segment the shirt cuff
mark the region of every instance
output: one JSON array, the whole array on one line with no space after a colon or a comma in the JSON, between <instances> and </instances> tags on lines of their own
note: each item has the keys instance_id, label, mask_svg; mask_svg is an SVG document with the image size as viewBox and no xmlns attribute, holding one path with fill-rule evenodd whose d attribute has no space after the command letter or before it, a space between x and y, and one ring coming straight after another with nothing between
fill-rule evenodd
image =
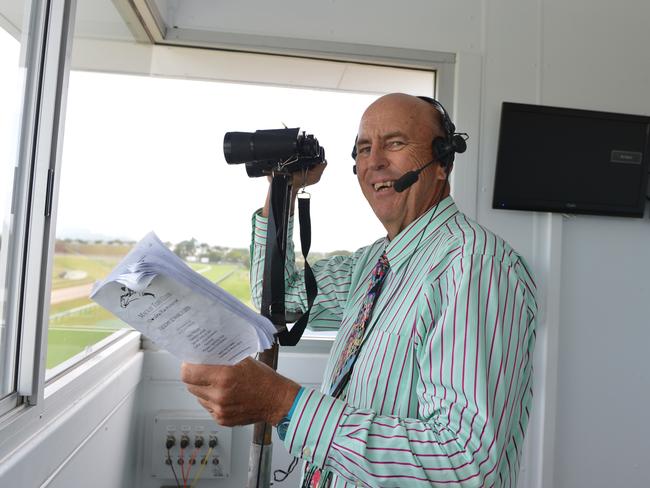
<instances>
[{"instance_id":1,"label":"shirt cuff","mask_svg":"<svg viewBox=\"0 0 650 488\"><path fill-rule=\"evenodd\" d=\"M291 408L286 416L289 420L291 420L294 412L301 397L305 389L304 387L301 387L296 395L293 403Z\"/></svg>"},{"instance_id":2,"label":"shirt cuff","mask_svg":"<svg viewBox=\"0 0 650 488\"><path fill-rule=\"evenodd\" d=\"M301 458L322 469L329 452L332 442L341 422L346 415L347 404L343 401L324 394L312 389L306 389L302 395L297 400L284 442L286 448L293 456Z\"/></svg>"}]
</instances>

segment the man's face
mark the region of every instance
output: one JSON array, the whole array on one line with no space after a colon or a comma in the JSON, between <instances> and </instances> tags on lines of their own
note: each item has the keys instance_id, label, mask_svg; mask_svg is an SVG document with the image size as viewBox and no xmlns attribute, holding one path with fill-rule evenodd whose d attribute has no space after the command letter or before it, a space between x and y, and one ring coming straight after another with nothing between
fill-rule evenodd
<instances>
[{"instance_id":1,"label":"man's face","mask_svg":"<svg viewBox=\"0 0 650 488\"><path fill-rule=\"evenodd\" d=\"M435 204L438 198L446 195L440 193L446 180L444 171L437 162L422 171L417 182L401 193L396 192L392 186L393 182L409 171L420 168L432 160L432 139L441 135L433 107L422 100L402 94L394 94L380 98L367 109L361 121L356 145L357 149L357 177L363 193L374 212L386 229L390 240Z\"/></svg>"}]
</instances>

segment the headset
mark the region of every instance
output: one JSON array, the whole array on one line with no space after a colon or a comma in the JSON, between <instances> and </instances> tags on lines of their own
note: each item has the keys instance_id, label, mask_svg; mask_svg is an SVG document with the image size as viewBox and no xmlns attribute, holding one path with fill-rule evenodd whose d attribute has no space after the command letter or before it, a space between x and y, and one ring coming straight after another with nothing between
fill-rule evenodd
<instances>
[{"instance_id":1,"label":"headset","mask_svg":"<svg viewBox=\"0 0 650 488\"><path fill-rule=\"evenodd\" d=\"M403 176L402 184L397 186L396 191L403 191L417 181L420 172L430 165L437 161L447 173L451 170L456 154L465 152L467 146L466 141L468 137L466 133L457 133L455 126L443 105L438 101L430 97L422 96L416 97L430 104L440 113L442 121L442 128L445 134L434 138L432 142L432 150L433 160L417 170L410 172ZM356 161L357 153L356 146L357 138L352 151L352 158ZM357 175L356 164L353 167L353 173Z\"/></svg>"}]
</instances>

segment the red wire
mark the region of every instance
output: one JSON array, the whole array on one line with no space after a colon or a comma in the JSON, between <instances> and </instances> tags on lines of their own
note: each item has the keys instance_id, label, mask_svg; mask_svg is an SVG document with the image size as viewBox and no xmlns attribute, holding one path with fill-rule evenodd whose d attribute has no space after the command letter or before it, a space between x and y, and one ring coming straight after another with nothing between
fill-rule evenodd
<instances>
[{"instance_id":1,"label":"red wire","mask_svg":"<svg viewBox=\"0 0 650 488\"><path fill-rule=\"evenodd\" d=\"M183 488L187 488L186 483L186 476L184 468L185 468L184 455L184 448L180 448L180 459L182 460L181 467L181 473L183 481Z\"/></svg>"},{"instance_id":2,"label":"red wire","mask_svg":"<svg viewBox=\"0 0 650 488\"><path fill-rule=\"evenodd\" d=\"M192 454L188 463L187 475L187 479L189 482L190 478L190 472L193 466L193 460L195 463L195 459L199 449L195 448L192 453Z\"/></svg>"}]
</instances>

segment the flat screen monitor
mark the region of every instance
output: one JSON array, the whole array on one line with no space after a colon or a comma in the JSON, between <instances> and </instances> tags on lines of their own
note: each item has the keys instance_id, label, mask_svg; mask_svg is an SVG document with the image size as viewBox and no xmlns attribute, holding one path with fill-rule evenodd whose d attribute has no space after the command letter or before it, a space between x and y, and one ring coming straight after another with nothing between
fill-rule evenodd
<instances>
[{"instance_id":1,"label":"flat screen monitor","mask_svg":"<svg viewBox=\"0 0 650 488\"><path fill-rule=\"evenodd\" d=\"M650 153L650 117L504 102L502 108L493 201L493 208L638 217L643 217L648 181L648 164Z\"/></svg>"}]
</instances>

